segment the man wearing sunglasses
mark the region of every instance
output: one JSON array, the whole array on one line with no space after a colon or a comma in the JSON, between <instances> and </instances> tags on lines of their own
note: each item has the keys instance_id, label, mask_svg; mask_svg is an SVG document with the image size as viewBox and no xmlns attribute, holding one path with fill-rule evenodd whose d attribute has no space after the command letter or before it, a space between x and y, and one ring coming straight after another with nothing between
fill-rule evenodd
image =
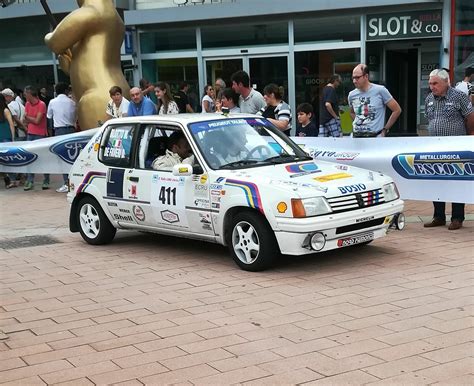
<instances>
[{"instance_id":1,"label":"man wearing sunglasses","mask_svg":"<svg viewBox=\"0 0 474 386\"><path fill-rule=\"evenodd\" d=\"M354 69L352 73L352 80L356 88L349 93L348 100L351 107L350 113L353 120L353 137L382 137L387 135L389 131L400 115L402 111L399 104L392 96L388 90L383 86L369 82L369 70L367 65L363 64L359 64ZM385 110L387 106L392 112L387 122L385 124Z\"/></svg>"}]
</instances>

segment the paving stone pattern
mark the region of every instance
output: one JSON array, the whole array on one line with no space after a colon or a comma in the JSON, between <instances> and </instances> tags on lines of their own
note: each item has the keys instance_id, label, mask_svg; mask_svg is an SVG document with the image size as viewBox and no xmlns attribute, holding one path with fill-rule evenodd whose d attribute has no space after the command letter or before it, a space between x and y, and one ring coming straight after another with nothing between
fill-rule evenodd
<instances>
[{"instance_id":1,"label":"paving stone pattern","mask_svg":"<svg viewBox=\"0 0 474 386\"><path fill-rule=\"evenodd\" d=\"M423 229L421 221L430 218L432 208L430 202L407 202L408 224L404 232L394 231L386 238L368 245L304 257L284 257L274 269L260 273L243 272L236 267L223 246L135 232L119 232L114 242L107 246L93 247L84 243L79 235L68 232L68 206L63 195L37 187L33 192L0 189L0 300L0 382L7 384L37 385L150 384L216 385L237 384L256 385L297 384L474 385L473 340L473 270L474 222L468 220L460 231L450 232L447 228ZM60 242L54 244L5 248L17 238L47 236ZM467 206L468 219L473 219L474 206Z\"/></svg>"}]
</instances>

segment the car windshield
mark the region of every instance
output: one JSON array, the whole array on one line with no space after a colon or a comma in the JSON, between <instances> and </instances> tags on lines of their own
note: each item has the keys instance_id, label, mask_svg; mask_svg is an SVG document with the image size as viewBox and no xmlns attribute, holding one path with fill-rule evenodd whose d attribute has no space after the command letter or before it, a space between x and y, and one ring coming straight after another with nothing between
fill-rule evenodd
<instances>
[{"instance_id":1,"label":"car windshield","mask_svg":"<svg viewBox=\"0 0 474 386\"><path fill-rule=\"evenodd\" d=\"M284 134L278 131L270 122L263 118L229 118L229 119L198 122L190 124L189 127L195 141L207 163L212 169L237 169L253 167L312 159Z\"/></svg>"}]
</instances>

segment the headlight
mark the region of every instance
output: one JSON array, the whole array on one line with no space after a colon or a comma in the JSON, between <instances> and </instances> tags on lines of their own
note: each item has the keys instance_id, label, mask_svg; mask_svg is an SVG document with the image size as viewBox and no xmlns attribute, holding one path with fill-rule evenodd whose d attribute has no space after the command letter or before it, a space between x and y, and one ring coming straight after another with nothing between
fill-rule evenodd
<instances>
[{"instance_id":1,"label":"headlight","mask_svg":"<svg viewBox=\"0 0 474 386\"><path fill-rule=\"evenodd\" d=\"M385 202L387 202L395 200L399 198L399 193L395 183L391 182L393 183L385 184L383 187L384 196Z\"/></svg>"},{"instance_id":2,"label":"headlight","mask_svg":"<svg viewBox=\"0 0 474 386\"><path fill-rule=\"evenodd\" d=\"M293 217L298 218L309 217L326 214L333 211L324 197L312 197L314 198L298 199L292 199L291 201L292 205Z\"/></svg>"}]
</instances>

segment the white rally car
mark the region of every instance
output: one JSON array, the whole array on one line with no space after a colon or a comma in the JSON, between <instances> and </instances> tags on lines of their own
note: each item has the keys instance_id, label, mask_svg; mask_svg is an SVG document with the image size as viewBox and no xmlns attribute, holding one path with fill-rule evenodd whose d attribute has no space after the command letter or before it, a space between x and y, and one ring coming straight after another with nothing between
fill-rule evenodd
<instances>
[{"instance_id":1,"label":"white rally car","mask_svg":"<svg viewBox=\"0 0 474 386\"><path fill-rule=\"evenodd\" d=\"M180 115L134 117L111 120L104 125L90 141L73 165L69 176L70 228L71 232L80 232L85 241L91 244L103 244L112 241L117 229L129 229L153 232L209 241L227 245L235 261L240 268L251 271L261 270L270 266L279 254L298 255L330 250L369 242L386 234L390 225L403 223L403 202L392 179L383 174L341 164L315 161L291 140L263 118L249 115L185 114ZM183 132L194 155L193 165L181 163L163 170L153 170L152 161L165 154L171 135L177 131Z\"/></svg>"}]
</instances>

